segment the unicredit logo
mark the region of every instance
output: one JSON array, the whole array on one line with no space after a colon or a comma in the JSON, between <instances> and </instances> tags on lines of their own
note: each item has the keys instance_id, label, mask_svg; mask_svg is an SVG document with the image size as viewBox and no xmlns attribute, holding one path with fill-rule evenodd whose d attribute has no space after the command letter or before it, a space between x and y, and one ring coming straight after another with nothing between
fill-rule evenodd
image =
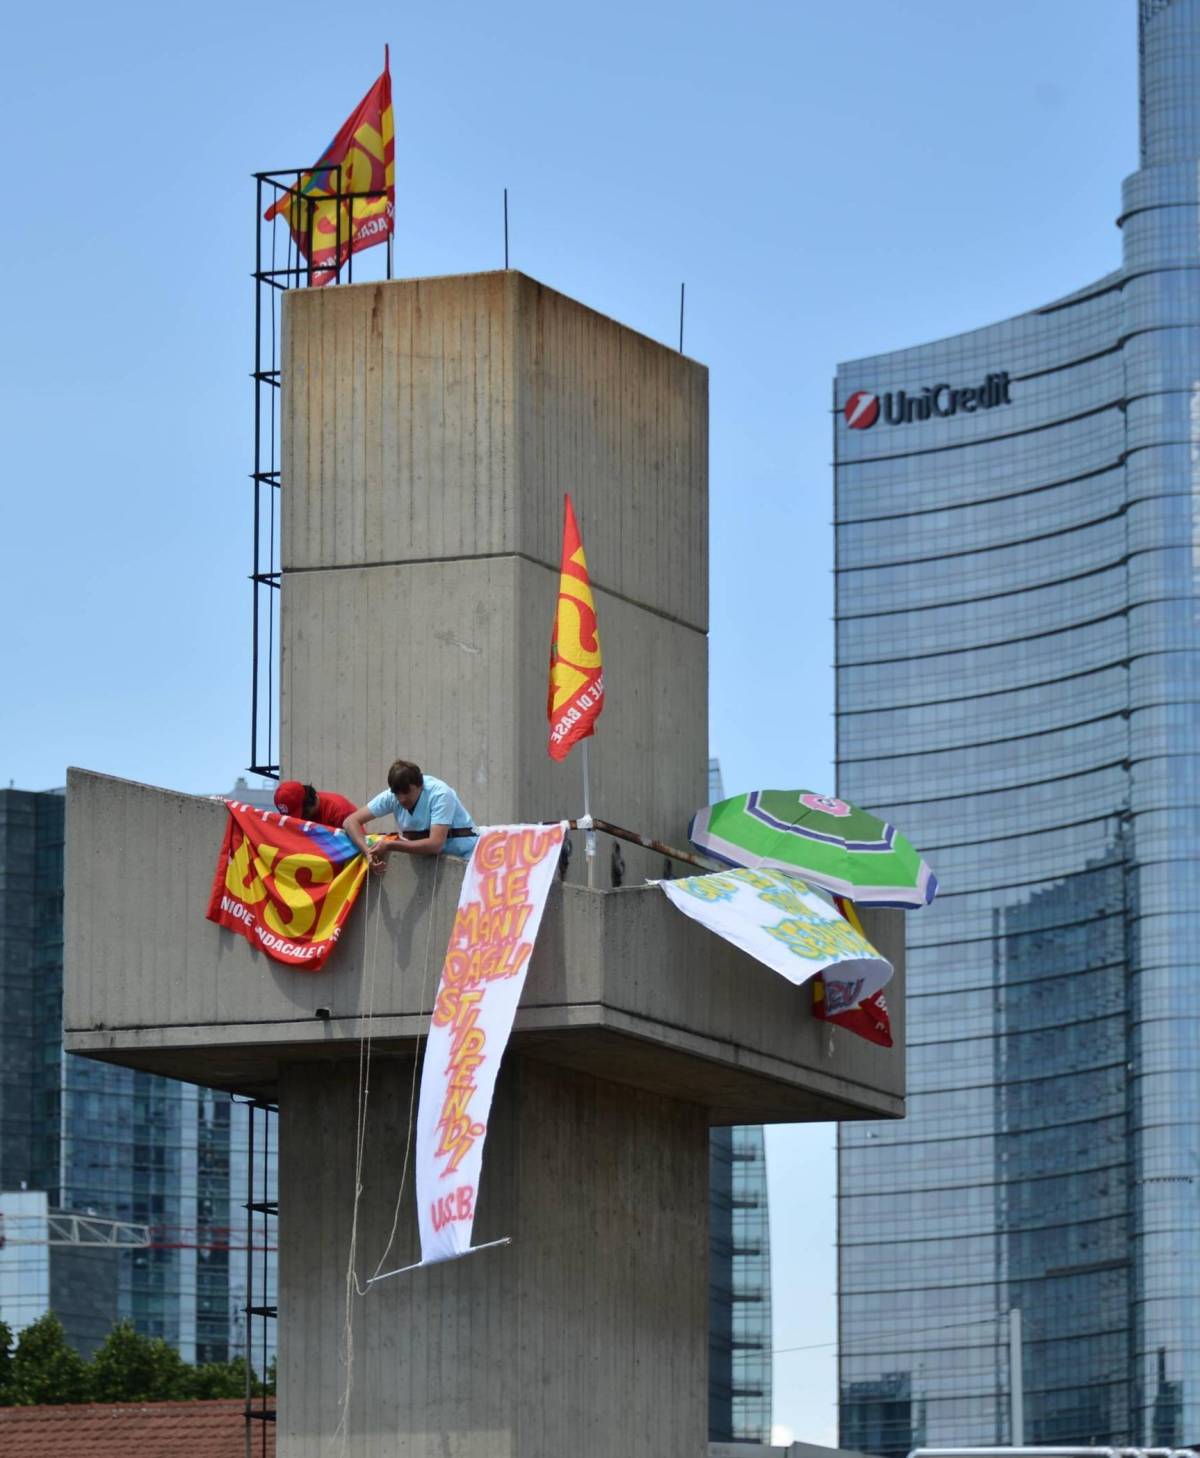
<instances>
[{"instance_id":1,"label":"unicredit logo","mask_svg":"<svg viewBox=\"0 0 1200 1458\"><path fill-rule=\"evenodd\" d=\"M843 412L847 425L853 429L866 429L874 425L879 415L880 406L878 395L865 391L855 391L846 402Z\"/></svg>"},{"instance_id":2,"label":"unicredit logo","mask_svg":"<svg viewBox=\"0 0 1200 1458\"><path fill-rule=\"evenodd\" d=\"M886 392L881 397L868 391L854 391L843 406L843 414L849 429L870 429L881 417L892 426L929 419L933 416L947 418L961 412L970 414L978 410L1011 404L1009 372L990 372L982 384L974 387L954 387L944 383L910 394L906 391Z\"/></svg>"}]
</instances>

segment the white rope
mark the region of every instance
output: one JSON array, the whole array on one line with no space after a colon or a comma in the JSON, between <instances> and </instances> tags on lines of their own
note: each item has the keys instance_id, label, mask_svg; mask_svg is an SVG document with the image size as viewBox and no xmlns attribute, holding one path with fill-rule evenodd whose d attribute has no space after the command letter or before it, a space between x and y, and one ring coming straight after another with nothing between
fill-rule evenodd
<instances>
[{"instance_id":1,"label":"white rope","mask_svg":"<svg viewBox=\"0 0 1200 1458\"><path fill-rule=\"evenodd\" d=\"M363 1187L362 1179L368 1118L375 990L382 897L376 896L375 930L370 961L370 973L364 978L359 1011L360 1025L359 1071L356 1111L354 1195L345 1285L345 1312L341 1346L345 1375L338 1423L334 1433L341 1454L346 1454L349 1435L348 1421L353 1383L354 1342L353 1337L353 1305L355 1296L366 1297L390 1252L398 1229L400 1210L409 1170L417 1093L416 1078L421 1033L414 1049L404 1157L388 1242L371 1278L363 1285L357 1274L358 1213ZM429 992L433 926L440 856L434 862L425 962L419 1007L423 1008ZM371 873L368 869L364 901L364 919L370 923ZM362 1004L366 1000L365 1016Z\"/></svg>"},{"instance_id":2,"label":"white rope","mask_svg":"<svg viewBox=\"0 0 1200 1458\"><path fill-rule=\"evenodd\" d=\"M345 1372L339 1419L333 1435L343 1456L346 1452L349 1438L348 1420L353 1383L354 1342L353 1337L353 1305L355 1297L365 1297L376 1282L395 1241L410 1164L417 1093L417 1071L422 1033L418 1031L413 1057L404 1155L389 1237L372 1276L363 1285L357 1274L358 1211L363 1190L362 1176L366 1141L381 899L378 895L369 974L364 979L359 1012L360 1025L359 1071L356 1111L354 1195L345 1285L345 1312L340 1352ZM426 954L422 978L420 1009L430 997L430 979L433 930L440 857L435 858L428 918ZM364 920L370 921L371 873L368 869L364 901ZM423 1031L426 1041L434 1012L430 1003L430 1022ZM507 1244L507 1239L492 1244ZM362 1004L366 1000L365 1015Z\"/></svg>"},{"instance_id":3,"label":"white rope","mask_svg":"<svg viewBox=\"0 0 1200 1458\"><path fill-rule=\"evenodd\" d=\"M360 1039L356 1118L354 1191L351 1228L345 1284L345 1311L341 1346L345 1377L340 1405L341 1410L334 1437L340 1440L340 1452L345 1454L348 1441L348 1420L353 1381L353 1301L359 1286L356 1269L359 1206L362 1192L362 1172L366 1132L379 927L382 898L376 895L375 933L369 975L364 978L359 1007ZM372 875L368 864L364 901L364 918L369 925ZM363 997L367 1003L364 1021Z\"/></svg>"}]
</instances>

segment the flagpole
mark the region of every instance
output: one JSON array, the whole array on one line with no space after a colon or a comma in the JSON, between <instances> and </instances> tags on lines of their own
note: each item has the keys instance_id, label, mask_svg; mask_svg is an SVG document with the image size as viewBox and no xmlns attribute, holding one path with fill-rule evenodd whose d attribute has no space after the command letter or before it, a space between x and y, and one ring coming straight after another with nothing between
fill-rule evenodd
<instances>
[{"instance_id":1,"label":"flagpole","mask_svg":"<svg viewBox=\"0 0 1200 1458\"><path fill-rule=\"evenodd\" d=\"M393 209L389 228L386 239L386 280L391 281L393 277L393 257L394 211L394 190L393 195L385 200L385 204L390 201ZM388 75L388 94L390 99L390 46L385 42L384 73Z\"/></svg>"},{"instance_id":2,"label":"flagpole","mask_svg":"<svg viewBox=\"0 0 1200 1458\"><path fill-rule=\"evenodd\" d=\"M589 747L589 736L582 740L582 760L584 815L590 824L591 815L590 802ZM590 828L585 833L585 855L587 864L588 886L590 890L595 888L596 832Z\"/></svg>"}]
</instances>

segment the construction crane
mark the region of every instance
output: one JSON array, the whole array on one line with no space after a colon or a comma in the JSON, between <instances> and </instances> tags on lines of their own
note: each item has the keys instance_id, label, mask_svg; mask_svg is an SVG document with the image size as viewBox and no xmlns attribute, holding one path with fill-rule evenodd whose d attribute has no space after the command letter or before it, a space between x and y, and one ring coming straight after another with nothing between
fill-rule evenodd
<instances>
[{"instance_id":1,"label":"construction crane","mask_svg":"<svg viewBox=\"0 0 1200 1458\"><path fill-rule=\"evenodd\" d=\"M151 1245L150 1228L144 1224L106 1219L89 1214L51 1210L44 1213L17 1214L0 1211L0 1249L6 1246L41 1245L121 1249L145 1248Z\"/></svg>"},{"instance_id":2,"label":"construction crane","mask_svg":"<svg viewBox=\"0 0 1200 1458\"><path fill-rule=\"evenodd\" d=\"M55 1246L125 1250L148 1249L179 1249L275 1252L277 1247L261 1240L247 1243L245 1228L209 1225L156 1225L108 1219L85 1213L50 1210L44 1213L17 1214L0 1212L0 1249L9 1246Z\"/></svg>"}]
</instances>

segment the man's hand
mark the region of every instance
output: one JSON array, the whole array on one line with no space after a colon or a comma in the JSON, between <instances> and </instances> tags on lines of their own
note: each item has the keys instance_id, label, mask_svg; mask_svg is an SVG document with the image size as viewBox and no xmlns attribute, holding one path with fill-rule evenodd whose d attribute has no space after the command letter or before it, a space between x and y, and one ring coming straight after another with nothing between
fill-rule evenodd
<instances>
[{"instance_id":1,"label":"man's hand","mask_svg":"<svg viewBox=\"0 0 1200 1458\"><path fill-rule=\"evenodd\" d=\"M373 853L366 840L365 826L374 818L368 806L362 806L346 819L341 827L359 852L371 860Z\"/></svg>"}]
</instances>

